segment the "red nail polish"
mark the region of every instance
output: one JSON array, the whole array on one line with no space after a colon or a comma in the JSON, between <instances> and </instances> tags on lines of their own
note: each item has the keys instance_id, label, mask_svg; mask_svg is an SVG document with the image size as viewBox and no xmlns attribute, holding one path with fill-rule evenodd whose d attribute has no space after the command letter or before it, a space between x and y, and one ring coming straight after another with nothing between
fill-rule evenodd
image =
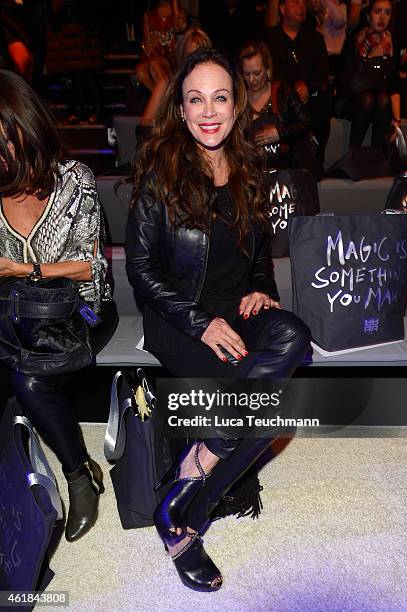
<instances>
[{"instance_id":1,"label":"red nail polish","mask_svg":"<svg viewBox=\"0 0 407 612\"><path fill-rule=\"evenodd\" d=\"M237 357L240 361L244 358L243 357L242 355L238 355Z\"/></svg>"},{"instance_id":2,"label":"red nail polish","mask_svg":"<svg viewBox=\"0 0 407 612\"><path fill-rule=\"evenodd\" d=\"M226 357L222 357L222 361L225 362L227 362L228 361Z\"/></svg>"},{"instance_id":3,"label":"red nail polish","mask_svg":"<svg viewBox=\"0 0 407 612\"><path fill-rule=\"evenodd\" d=\"M249 317L249 315L248 314L244 314L244 319L248 319Z\"/></svg>"},{"instance_id":4,"label":"red nail polish","mask_svg":"<svg viewBox=\"0 0 407 612\"><path fill-rule=\"evenodd\" d=\"M253 311L253 315L257 315L257 310L253 310L252 313Z\"/></svg>"},{"instance_id":5,"label":"red nail polish","mask_svg":"<svg viewBox=\"0 0 407 612\"><path fill-rule=\"evenodd\" d=\"M246 357L248 355L248 351L243 351L243 355Z\"/></svg>"}]
</instances>

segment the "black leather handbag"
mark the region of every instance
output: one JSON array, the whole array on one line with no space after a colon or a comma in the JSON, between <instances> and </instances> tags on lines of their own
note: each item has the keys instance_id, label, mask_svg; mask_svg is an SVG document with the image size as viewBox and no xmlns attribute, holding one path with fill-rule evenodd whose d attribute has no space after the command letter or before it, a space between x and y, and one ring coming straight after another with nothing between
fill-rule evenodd
<instances>
[{"instance_id":1,"label":"black leather handbag","mask_svg":"<svg viewBox=\"0 0 407 612\"><path fill-rule=\"evenodd\" d=\"M89 339L89 325L93 327L100 323L100 318L79 298L79 284L66 278L44 279L34 283L26 279L12 279L8 278L0 284L0 361L14 370L30 375L46 375L63 374L79 370L91 364L93 360Z\"/></svg>"},{"instance_id":2,"label":"black leather handbag","mask_svg":"<svg viewBox=\"0 0 407 612\"><path fill-rule=\"evenodd\" d=\"M346 96L366 92L370 92L377 93L386 89L389 80L396 71L396 63L394 58L386 56L370 58L357 56L349 59L345 62L341 78L342 94Z\"/></svg>"}]
</instances>

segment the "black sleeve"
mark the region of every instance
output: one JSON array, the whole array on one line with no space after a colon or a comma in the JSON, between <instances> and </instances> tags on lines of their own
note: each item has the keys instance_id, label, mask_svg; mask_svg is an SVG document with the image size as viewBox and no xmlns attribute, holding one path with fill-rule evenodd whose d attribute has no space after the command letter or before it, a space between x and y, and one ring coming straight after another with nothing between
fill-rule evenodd
<instances>
[{"instance_id":1,"label":"black sleeve","mask_svg":"<svg viewBox=\"0 0 407 612\"><path fill-rule=\"evenodd\" d=\"M160 254L160 242L163 238L162 229L166 221L164 206L152 200L148 194L143 193L130 212L127 223L125 247L126 251L126 270L129 281L134 290L136 298L149 306L176 328L195 340L200 340L202 335L214 317L206 312L180 292L166 279L162 269Z\"/></svg>"},{"instance_id":2,"label":"black sleeve","mask_svg":"<svg viewBox=\"0 0 407 612\"><path fill-rule=\"evenodd\" d=\"M272 58L273 66L273 79L283 79L290 82L294 79L298 71L298 67L294 63L292 56L286 48L285 42L278 25L271 28L266 28L263 38L269 49Z\"/></svg>"},{"instance_id":3,"label":"black sleeve","mask_svg":"<svg viewBox=\"0 0 407 612\"><path fill-rule=\"evenodd\" d=\"M274 300L279 301L280 297L278 292L276 283L274 277L274 268L272 258L270 232L265 232L261 234L256 234L256 238L259 242L259 245L256 249L254 262L251 275L249 292L259 291L267 294Z\"/></svg>"},{"instance_id":4,"label":"black sleeve","mask_svg":"<svg viewBox=\"0 0 407 612\"><path fill-rule=\"evenodd\" d=\"M310 129L310 119L304 108L298 95L294 89L286 83L282 83L279 90L278 94L279 110L283 120L282 126L278 129L281 141L291 145L306 136Z\"/></svg>"},{"instance_id":5,"label":"black sleeve","mask_svg":"<svg viewBox=\"0 0 407 612\"><path fill-rule=\"evenodd\" d=\"M310 95L314 92L322 90L327 83L329 72L329 63L327 49L323 36L318 32L312 31L312 39L310 38L309 52L312 56L309 58L310 64L307 68L308 77L304 79L308 88Z\"/></svg>"}]
</instances>

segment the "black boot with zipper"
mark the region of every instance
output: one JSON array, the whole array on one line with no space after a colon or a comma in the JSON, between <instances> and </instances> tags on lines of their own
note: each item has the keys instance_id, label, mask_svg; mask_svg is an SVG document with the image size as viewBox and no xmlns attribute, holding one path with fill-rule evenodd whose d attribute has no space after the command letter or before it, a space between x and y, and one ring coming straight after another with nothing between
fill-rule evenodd
<instances>
[{"instance_id":1,"label":"black boot with zipper","mask_svg":"<svg viewBox=\"0 0 407 612\"><path fill-rule=\"evenodd\" d=\"M69 509L65 532L66 539L71 542L76 541L88 532L96 522L98 515L98 510L99 496L104 492L103 479L103 474L99 465L93 459L88 458L83 465L73 472L64 475L68 483L69 501Z\"/></svg>"}]
</instances>

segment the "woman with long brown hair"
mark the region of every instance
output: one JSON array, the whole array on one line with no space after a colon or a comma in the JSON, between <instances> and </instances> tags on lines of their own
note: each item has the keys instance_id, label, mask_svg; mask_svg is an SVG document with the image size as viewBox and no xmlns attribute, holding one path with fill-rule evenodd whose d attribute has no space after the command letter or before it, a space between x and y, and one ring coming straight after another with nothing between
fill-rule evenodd
<instances>
[{"instance_id":1,"label":"woman with long brown hair","mask_svg":"<svg viewBox=\"0 0 407 612\"><path fill-rule=\"evenodd\" d=\"M267 237L266 205L261 154L251 140L245 86L237 71L224 55L213 49L200 49L188 56L170 84L158 116L152 137L139 151L132 178L135 186L126 235L127 273L137 298L143 306L145 346L176 377L256 378L288 377L297 365L309 343L309 331L301 321L281 308L274 278ZM160 483L172 482L172 486L155 511L155 524L185 585L196 590L218 590L223 582L220 572L204 550L199 536L207 526L209 515L230 488L271 442L264 438L227 439L217 436L193 442L181 453L172 469Z\"/></svg>"},{"instance_id":2,"label":"woman with long brown hair","mask_svg":"<svg viewBox=\"0 0 407 612\"><path fill-rule=\"evenodd\" d=\"M93 357L108 342L117 324L117 313L106 278L107 264L103 251L104 234L99 201L93 174L88 167L77 161L64 159L56 125L46 106L22 77L7 70L0 70L0 284L25 278L39 290L43 281L51 280L58 286L58 279L68 279L78 290L80 298L100 316L101 324L92 331L90 341ZM43 329L34 326L34 332L21 316L22 335L36 348L32 351L38 368L27 375L23 364L10 360L12 351L9 343L7 311L2 310L0 321L0 366L5 365L7 370L0 373L2 386L10 378L12 392L38 432L60 460L67 481L70 502L65 533L67 541L74 541L85 535L97 520L99 495L104 491L101 468L87 453L66 387L75 368L75 357L62 374L57 367L57 351L49 353ZM59 330L57 348L62 347L62 353L67 355L71 330ZM7 301L2 298L3 308Z\"/></svg>"}]
</instances>

